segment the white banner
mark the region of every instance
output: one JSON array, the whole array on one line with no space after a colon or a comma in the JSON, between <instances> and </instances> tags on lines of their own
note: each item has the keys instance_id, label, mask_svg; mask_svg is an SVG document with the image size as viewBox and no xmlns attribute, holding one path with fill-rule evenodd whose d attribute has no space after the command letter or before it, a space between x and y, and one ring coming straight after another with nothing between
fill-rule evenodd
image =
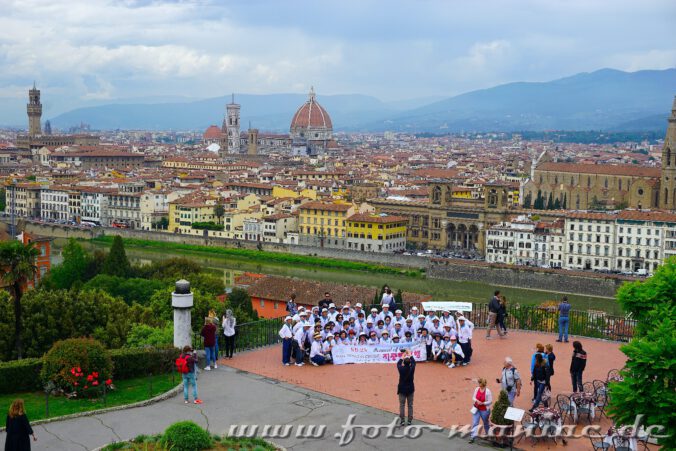
<instances>
[{"instance_id":1,"label":"white banner","mask_svg":"<svg viewBox=\"0 0 676 451\"><path fill-rule=\"evenodd\" d=\"M436 302L432 301L430 302L422 302L423 309L427 312L432 311L440 311L446 309L450 311L471 312L472 310L472 302L456 302L452 301L442 302Z\"/></svg>"},{"instance_id":2,"label":"white banner","mask_svg":"<svg viewBox=\"0 0 676 451\"><path fill-rule=\"evenodd\" d=\"M425 345L421 343L393 343L391 344L369 345L340 345L333 347L331 352L334 364L343 364L354 363L358 364L365 363L395 363L401 358L402 350L410 350L413 358L418 362L424 362L427 358Z\"/></svg>"}]
</instances>

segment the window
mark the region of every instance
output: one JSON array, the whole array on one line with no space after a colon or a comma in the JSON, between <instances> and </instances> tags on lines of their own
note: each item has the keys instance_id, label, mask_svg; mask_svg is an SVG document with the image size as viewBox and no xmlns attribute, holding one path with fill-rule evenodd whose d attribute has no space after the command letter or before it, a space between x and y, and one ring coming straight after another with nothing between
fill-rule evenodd
<instances>
[{"instance_id":1,"label":"window","mask_svg":"<svg viewBox=\"0 0 676 451\"><path fill-rule=\"evenodd\" d=\"M264 299L260 299L260 307L264 307L265 306L265 302Z\"/></svg>"}]
</instances>

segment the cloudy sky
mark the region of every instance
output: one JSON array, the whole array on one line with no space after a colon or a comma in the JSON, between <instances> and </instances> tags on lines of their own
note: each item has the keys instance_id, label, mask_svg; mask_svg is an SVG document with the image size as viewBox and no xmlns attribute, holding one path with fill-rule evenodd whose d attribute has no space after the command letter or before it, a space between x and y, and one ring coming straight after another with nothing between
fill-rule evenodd
<instances>
[{"instance_id":1,"label":"cloudy sky","mask_svg":"<svg viewBox=\"0 0 676 451\"><path fill-rule=\"evenodd\" d=\"M154 96L210 97L235 92L260 93L305 92L311 84L322 94L362 93L388 100L450 95L512 81L543 81L606 67L625 70L660 69L676 66L676 3L672 0L582 0L466 1L436 0L234 1L202 0L196 1L0 0L0 98L23 99L33 79L54 99L76 103Z\"/></svg>"}]
</instances>

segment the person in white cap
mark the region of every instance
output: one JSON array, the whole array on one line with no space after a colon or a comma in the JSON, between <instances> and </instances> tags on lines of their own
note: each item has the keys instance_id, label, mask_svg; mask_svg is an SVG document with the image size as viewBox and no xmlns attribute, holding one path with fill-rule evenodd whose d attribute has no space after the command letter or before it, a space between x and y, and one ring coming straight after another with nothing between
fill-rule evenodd
<instances>
[{"instance_id":1,"label":"person in white cap","mask_svg":"<svg viewBox=\"0 0 676 451\"><path fill-rule=\"evenodd\" d=\"M438 334L442 336L444 332L443 327L441 327L439 318L435 316L431 322L431 326L427 326L429 330L432 335Z\"/></svg>"},{"instance_id":2,"label":"person in white cap","mask_svg":"<svg viewBox=\"0 0 676 451\"><path fill-rule=\"evenodd\" d=\"M382 310L380 313L378 317L384 321L385 316L393 316L392 312L389 311L389 305L385 304L382 306Z\"/></svg>"},{"instance_id":3,"label":"person in white cap","mask_svg":"<svg viewBox=\"0 0 676 451\"><path fill-rule=\"evenodd\" d=\"M507 392L510 406L513 406L515 397L520 396L520 393L522 385L520 374L513 364L512 357L505 357L501 377L495 381L501 384L502 389Z\"/></svg>"},{"instance_id":4,"label":"person in white cap","mask_svg":"<svg viewBox=\"0 0 676 451\"><path fill-rule=\"evenodd\" d=\"M402 315L402 311L399 309L397 309L394 314L394 318L392 320L393 322L397 322L402 324L402 326L403 326L405 322L405 318Z\"/></svg>"},{"instance_id":5,"label":"person in white cap","mask_svg":"<svg viewBox=\"0 0 676 451\"><path fill-rule=\"evenodd\" d=\"M379 340L376 332L375 330L370 332L368 342L369 345L375 345L379 344Z\"/></svg>"},{"instance_id":6,"label":"person in white cap","mask_svg":"<svg viewBox=\"0 0 676 451\"><path fill-rule=\"evenodd\" d=\"M282 361L283 365L288 366L290 365L290 360L292 347L293 337L292 316L286 316L282 327L279 332L279 335L282 340Z\"/></svg>"},{"instance_id":7,"label":"person in white cap","mask_svg":"<svg viewBox=\"0 0 676 451\"><path fill-rule=\"evenodd\" d=\"M472 354L471 340L472 332L468 324L465 324L468 322L464 316L460 316L458 319L458 341L463 351L464 355L462 365L465 366L470 363Z\"/></svg>"},{"instance_id":8,"label":"person in white cap","mask_svg":"<svg viewBox=\"0 0 676 451\"><path fill-rule=\"evenodd\" d=\"M367 333L363 332L361 332L357 340L357 344L360 345L364 345L368 344L368 338Z\"/></svg>"},{"instance_id":9,"label":"person in white cap","mask_svg":"<svg viewBox=\"0 0 676 451\"><path fill-rule=\"evenodd\" d=\"M367 319L367 320L370 319L372 320L374 324L378 321L379 317L378 309L376 308L371 308L371 312Z\"/></svg>"},{"instance_id":10,"label":"person in white cap","mask_svg":"<svg viewBox=\"0 0 676 451\"><path fill-rule=\"evenodd\" d=\"M317 366L322 365L326 362L326 358L322 350L321 334L315 334L314 339L311 346L310 353L310 362L313 366Z\"/></svg>"},{"instance_id":11,"label":"person in white cap","mask_svg":"<svg viewBox=\"0 0 676 451\"><path fill-rule=\"evenodd\" d=\"M450 334L444 334L442 338L441 344L442 350L442 355L443 363L447 365L450 360L451 344L450 338Z\"/></svg>"},{"instance_id":12,"label":"person in white cap","mask_svg":"<svg viewBox=\"0 0 676 451\"><path fill-rule=\"evenodd\" d=\"M304 364L305 348L306 344L307 336L310 330L311 325L307 322L301 323L301 328L298 329L294 336L294 347L296 352L295 356L296 366L303 366Z\"/></svg>"},{"instance_id":13,"label":"person in white cap","mask_svg":"<svg viewBox=\"0 0 676 451\"><path fill-rule=\"evenodd\" d=\"M448 309L444 309L442 312L442 317L440 318L440 322L442 326L446 326L448 323L451 327L451 329L455 330L456 328L456 323L453 317L453 316L450 315L450 311Z\"/></svg>"},{"instance_id":14,"label":"person in white cap","mask_svg":"<svg viewBox=\"0 0 676 451\"><path fill-rule=\"evenodd\" d=\"M413 318L414 320L414 322L418 320L419 311L417 306L412 306L410 310L410 312L407 318Z\"/></svg>"},{"instance_id":15,"label":"person in white cap","mask_svg":"<svg viewBox=\"0 0 676 451\"><path fill-rule=\"evenodd\" d=\"M425 318L428 328L432 323L434 318L438 318L433 310L430 310L426 312L427 314Z\"/></svg>"},{"instance_id":16,"label":"person in white cap","mask_svg":"<svg viewBox=\"0 0 676 451\"><path fill-rule=\"evenodd\" d=\"M413 319L411 318L407 318L401 328L404 333L407 331L411 331L414 335L417 335L417 329L414 325Z\"/></svg>"},{"instance_id":17,"label":"person in white cap","mask_svg":"<svg viewBox=\"0 0 676 451\"><path fill-rule=\"evenodd\" d=\"M445 324L443 327L443 334L445 335L449 335L449 337L453 336L457 334L457 331L451 328L452 327L448 324Z\"/></svg>"},{"instance_id":18,"label":"person in white cap","mask_svg":"<svg viewBox=\"0 0 676 451\"><path fill-rule=\"evenodd\" d=\"M332 360L331 352L333 348L336 344L336 342L333 334L329 333L324 341L322 345L322 351L324 355L326 361L329 362Z\"/></svg>"},{"instance_id":19,"label":"person in white cap","mask_svg":"<svg viewBox=\"0 0 676 451\"><path fill-rule=\"evenodd\" d=\"M369 316L369 317L366 321L366 327L361 332L365 332L369 337L371 332L375 332L375 323L371 316Z\"/></svg>"},{"instance_id":20,"label":"person in white cap","mask_svg":"<svg viewBox=\"0 0 676 451\"><path fill-rule=\"evenodd\" d=\"M389 332L386 330L384 330L380 338L380 344L390 344L391 342L390 338L389 337Z\"/></svg>"},{"instance_id":21,"label":"person in white cap","mask_svg":"<svg viewBox=\"0 0 676 451\"><path fill-rule=\"evenodd\" d=\"M352 316L356 319L358 318L358 314L361 312L363 312L363 307L361 303L357 303L354 308L352 312Z\"/></svg>"},{"instance_id":22,"label":"person in white cap","mask_svg":"<svg viewBox=\"0 0 676 451\"><path fill-rule=\"evenodd\" d=\"M300 317L300 313L305 312L305 308L303 306L299 306L301 307L298 307L297 313L293 315L289 315L292 316L294 323L296 323L301 320Z\"/></svg>"},{"instance_id":23,"label":"person in white cap","mask_svg":"<svg viewBox=\"0 0 676 451\"><path fill-rule=\"evenodd\" d=\"M354 328L357 333L358 334L365 329L366 325L366 321L364 312L360 311L358 314L354 324Z\"/></svg>"},{"instance_id":24,"label":"person in white cap","mask_svg":"<svg viewBox=\"0 0 676 451\"><path fill-rule=\"evenodd\" d=\"M432 344L432 356L431 360L438 362L443 362L443 355L442 357L443 350L443 344L441 338L441 334L435 332L434 337Z\"/></svg>"},{"instance_id":25,"label":"person in white cap","mask_svg":"<svg viewBox=\"0 0 676 451\"><path fill-rule=\"evenodd\" d=\"M337 312L336 307L334 303L330 303L329 306L328 315L331 319L331 320L335 322L336 315L340 312Z\"/></svg>"},{"instance_id":26,"label":"person in white cap","mask_svg":"<svg viewBox=\"0 0 676 451\"><path fill-rule=\"evenodd\" d=\"M419 314L417 320L416 328L428 328L428 330L430 325L431 327L431 321L429 324L426 317L422 314Z\"/></svg>"},{"instance_id":27,"label":"person in white cap","mask_svg":"<svg viewBox=\"0 0 676 451\"><path fill-rule=\"evenodd\" d=\"M331 319L328 314L328 309L326 308L322 308L320 311L320 322L323 328L327 323L331 320Z\"/></svg>"},{"instance_id":28,"label":"person in white cap","mask_svg":"<svg viewBox=\"0 0 676 451\"><path fill-rule=\"evenodd\" d=\"M299 319L296 321L294 326L293 327L293 331L294 335L300 329L302 329L304 323L307 322L307 313L303 310L304 311L300 311L298 315Z\"/></svg>"},{"instance_id":29,"label":"person in white cap","mask_svg":"<svg viewBox=\"0 0 676 451\"><path fill-rule=\"evenodd\" d=\"M457 339L455 335L450 337L451 343L449 347L449 352L447 364L448 368L453 368L459 365L463 362L465 356L461 346L457 343Z\"/></svg>"},{"instance_id":30,"label":"person in white cap","mask_svg":"<svg viewBox=\"0 0 676 451\"><path fill-rule=\"evenodd\" d=\"M319 307L317 306L313 306L310 315L308 316L308 320L311 324L315 324L316 320L320 318Z\"/></svg>"}]
</instances>

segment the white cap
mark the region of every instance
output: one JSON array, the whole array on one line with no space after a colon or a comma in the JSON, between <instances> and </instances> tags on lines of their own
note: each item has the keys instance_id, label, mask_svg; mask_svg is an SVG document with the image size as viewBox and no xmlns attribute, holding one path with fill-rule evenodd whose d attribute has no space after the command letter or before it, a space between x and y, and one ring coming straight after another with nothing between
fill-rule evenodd
<instances>
[{"instance_id":1,"label":"white cap","mask_svg":"<svg viewBox=\"0 0 676 451\"><path fill-rule=\"evenodd\" d=\"M286 321L294 319L290 316L286 316L285 318L285 322Z\"/></svg>"},{"instance_id":2,"label":"white cap","mask_svg":"<svg viewBox=\"0 0 676 451\"><path fill-rule=\"evenodd\" d=\"M414 306L410 309L413 310L418 310L417 306Z\"/></svg>"},{"instance_id":3,"label":"white cap","mask_svg":"<svg viewBox=\"0 0 676 451\"><path fill-rule=\"evenodd\" d=\"M313 306L312 309L312 311L317 310L320 308L317 306Z\"/></svg>"},{"instance_id":4,"label":"white cap","mask_svg":"<svg viewBox=\"0 0 676 451\"><path fill-rule=\"evenodd\" d=\"M450 313L450 310L446 308L445 307L442 311L442 313Z\"/></svg>"},{"instance_id":5,"label":"white cap","mask_svg":"<svg viewBox=\"0 0 676 451\"><path fill-rule=\"evenodd\" d=\"M383 330L385 331L381 332L381 335L387 334L389 337L389 332L387 330Z\"/></svg>"},{"instance_id":6,"label":"white cap","mask_svg":"<svg viewBox=\"0 0 676 451\"><path fill-rule=\"evenodd\" d=\"M395 312L395 315L397 313L401 314L403 312L399 309L398 308Z\"/></svg>"},{"instance_id":7,"label":"white cap","mask_svg":"<svg viewBox=\"0 0 676 451\"><path fill-rule=\"evenodd\" d=\"M367 324L373 324L373 320L370 316L366 321Z\"/></svg>"},{"instance_id":8,"label":"white cap","mask_svg":"<svg viewBox=\"0 0 676 451\"><path fill-rule=\"evenodd\" d=\"M334 337L334 334L330 333L326 335L327 339L329 337Z\"/></svg>"},{"instance_id":9,"label":"white cap","mask_svg":"<svg viewBox=\"0 0 676 451\"><path fill-rule=\"evenodd\" d=\"M462 320L464 320L462 321L466 320L464 316L461 316L457 318L459 321Z\"/></svg>"},{"instance_id":10,"label":"white cap","mask_svg":"<svg viewBox=\"0 0 676 451\"><path fill-rule=\"evenodd\" d=\"M361 308L362 306L362 304L361 303L357 303L355 306L355 309L357 307Z\"/></svg>"},{"instance_id":11,"label":"white cap","mask_svg":"<svg viewBox=\"0 0 676 451\"><path fill-rule=\"evenodd\" d=\"M351 308L347 305L343 305L342 307L343 311L344 309L348 309Z\"/></svg>"},{"instance_id":12,"label":"white cap","mask_svg":"<svg viewBox=\"0 0 676 451\"><path fill-rule=\"evenodd\" d=\"M407 322L411 321L412 323L413 319L414 318L410 318L410 317L406 319L406 323Z\"/></svg>"},{"instance_id":13,"label":"white cap","mask_svg":"<svg viewBox=\"0 0 676 451\"><path fill-rule=\"evenodd\" d=\"M400 338L398 334L394 333L393 333L391 338L393 339L396 338Z\"/></svg>"},{"instance_id":14,"label":"white cap","mask_svg":"<svg viewBox=\"0 0 676 451\"><path fill-rule=\"evenodd\" d=\"M335 304L334 303L330 303L329 306L329 308L335 308Z\"/></svg>"},{"instance_id":15,"label":"white cap","mask_svg":"<svg viewBox=\"0 0 676 451\"><path fill-rule=\"evenodd\" d=\"M378 311L377 308L373 308L372 307L371 312L377 312Z\"/></svg>"},{"instance_id":16,"label":"white cap","mask_svg":"<svg viewBox=\"0 0 676 451\"><path fill-rule=\"evenodd\" d=\"M389 304L383 304L382 308L389 308Z\"/></svg>"},{"instance_id":17,"label":"white cap","mask_svg":"<svg viewBox=\"0 0 676 451\"><path fill-rule=\"evenodd\" d=\"M311 324L309 322L305 321L303 323L303 327L311 327Z\"/></svg>"},{"instance_id":18,"label":"white cap","mask_svg":"<svg viewBox=\"0 0 676 451\"><path fill-rule=\"evenodd\" d=\"M304 311L300 311L302 312L299 312L299 316L307 316L307 312Z\"/></svg>"}]
</instances>

